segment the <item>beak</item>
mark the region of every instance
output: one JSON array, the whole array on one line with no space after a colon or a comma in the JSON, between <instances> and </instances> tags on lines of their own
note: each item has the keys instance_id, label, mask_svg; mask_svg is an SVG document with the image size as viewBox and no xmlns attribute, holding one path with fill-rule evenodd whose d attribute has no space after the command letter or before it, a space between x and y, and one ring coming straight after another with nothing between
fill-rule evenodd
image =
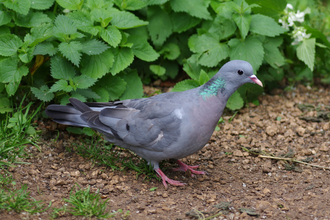
<instances>
[{"instance_id":1,"label":"beak","mask_svg":"<svg viewBox=\"0 0 330 220\"><path fill-rule=\"evenodd\" d=\"M262 87L263 87L263 85L261 81L254 75L251 75L249 78L256 84Z\"/></svg>"}]
</instances>

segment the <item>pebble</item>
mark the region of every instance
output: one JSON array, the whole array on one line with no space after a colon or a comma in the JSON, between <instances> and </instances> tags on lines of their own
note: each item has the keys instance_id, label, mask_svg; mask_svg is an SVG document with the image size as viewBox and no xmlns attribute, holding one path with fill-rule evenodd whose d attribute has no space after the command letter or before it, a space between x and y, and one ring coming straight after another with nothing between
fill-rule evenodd
<instances>
[{"instance_id":1,"label":"pebble","mask_svg":"<svg viewBox=\"0 0 330 220\"><path fill-rule=\"evenodd\" d=\"M266 129L266 133L270 136L274 136L277 132L277 131L276 127L272 126L268 126Z\"/></svg>"},{"instance_id":2,"label":"pebble","mask_svg":"<svg viewBox=\"0 0 330 220\"><path fill-rule=\"evenodd\" d=\"M296 131L299 136L303 136L305 134L305 130L307 130L302 127L298 127L297 126Z\"/></svg>"}]
</instances>

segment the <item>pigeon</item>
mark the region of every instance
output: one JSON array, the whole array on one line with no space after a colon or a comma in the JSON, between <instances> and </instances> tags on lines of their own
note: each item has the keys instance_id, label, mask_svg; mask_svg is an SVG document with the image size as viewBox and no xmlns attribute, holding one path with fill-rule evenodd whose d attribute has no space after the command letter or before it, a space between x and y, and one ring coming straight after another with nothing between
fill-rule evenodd
<instances>
[{"instance_id":1,"label":"pigeon","mask_svg":"<svg viewBox=\"0 0 330 220\"><path fill-rule=\"evenodd\" d=\"M61 105L53 104L48 106L45 112L54 121L61 124L84 127L89 127L98 131L102 134L107 141L131 151L143 158L151 164L156 173L160 176L165 187L169 184L176 186L183 186L185 183L168 178L159 167L159 162L168 159L175 159L179 167L175 171L190 171L192 175L197 174L205 174L205 172L196 170L198 166L190 166L179 160L197 152L202 149L209 140L222 114L228 99L240 86L246 83L254 83L260 86L263 86L262 82L254 75L253 68L250 63L242 60L232 60L223 65L217 73L207 82L199 87L185 91L179 92L170 92L161 94L146 98L109 102L88 102L84 103L74 98L69 98L70 104L66 105Z\"/></svg>"}]
</instances>

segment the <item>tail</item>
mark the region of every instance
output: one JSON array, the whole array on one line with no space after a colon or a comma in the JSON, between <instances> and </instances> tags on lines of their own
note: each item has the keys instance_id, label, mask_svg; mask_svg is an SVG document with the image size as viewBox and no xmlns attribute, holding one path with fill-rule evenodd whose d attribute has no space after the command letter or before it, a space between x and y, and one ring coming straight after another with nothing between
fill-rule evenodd
<instances>
[{"instance_id":1,"label":"tail","mask_svg":"<svg viewBox=\"0 0 330 220\"><path fill-rule=\"evenodd\" d=\"M92 112L92 109L85 104L76 99L72 98L69 99L69 100L71 104L65 106L63 105L58 105L54 104L47 107L45 111L46 115L52 118L52 120L60 124L70 125L74 126L85 127L89 127L88 123L80 116L85 112Z\"/></svg>"}]
</instances>

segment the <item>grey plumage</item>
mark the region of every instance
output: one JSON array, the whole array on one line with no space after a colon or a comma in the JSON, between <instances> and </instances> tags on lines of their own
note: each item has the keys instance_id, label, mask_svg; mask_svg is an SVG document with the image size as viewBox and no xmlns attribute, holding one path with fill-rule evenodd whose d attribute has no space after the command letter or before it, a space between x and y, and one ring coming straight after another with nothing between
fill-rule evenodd
<instances>
[{"instance_id":1,"label":"grey plumage","mask_svg":"<svg viewBox=\"0 0 330 220\"><path fill-rule=\"evenodd\" d=\"M227 62L211 80L203 85L197 88L182 92L171 92L158 95L148 98L128 100L104 103L83 103L76 99L70 98L70 105L65 106L57 105L49 105L46 110L46 114L52 118L56 122L69 125L93 128L103 134L108 141L134 152L145 159L152 164L155 170L163 178L163 184L167 187L166 182L175 185L183 185L183 183L167 178L163 172L159 169L159 161L166 159L179 159L192 154L198 151L207 143L213 132L230 96L237 88L246 83L255 83L262 86L262 84L253 73L253 69L249 62L238 60ZM193 170L198 166L189 166L178 160L179 170L185 171L189 169L193 174L202 174L205 172Z\"/></svg>"}]
</instances>

